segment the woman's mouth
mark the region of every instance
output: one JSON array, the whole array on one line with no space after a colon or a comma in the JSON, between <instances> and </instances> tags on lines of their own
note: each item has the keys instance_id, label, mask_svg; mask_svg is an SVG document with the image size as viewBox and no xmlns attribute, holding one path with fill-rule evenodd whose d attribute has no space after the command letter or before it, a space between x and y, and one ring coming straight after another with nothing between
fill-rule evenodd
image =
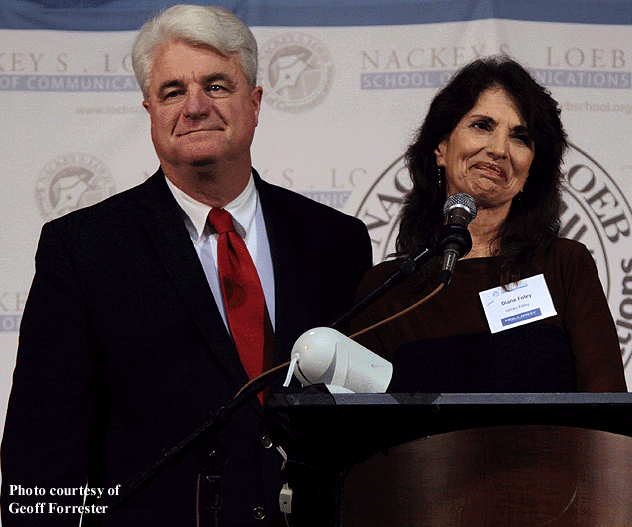
<instances>
[{"instance_id":1,"label":"woman's mouth","mask_svg":"<svg viewBox=\"0 0 632 527\"><path fill-rule=\"evenodd\" d=\"M479 169L487 173L500 178L505 181L507 180L507 176L506 172L497 165L491 163L479 162L474 165L473 168Z\"/></svg>"}]
</instances>

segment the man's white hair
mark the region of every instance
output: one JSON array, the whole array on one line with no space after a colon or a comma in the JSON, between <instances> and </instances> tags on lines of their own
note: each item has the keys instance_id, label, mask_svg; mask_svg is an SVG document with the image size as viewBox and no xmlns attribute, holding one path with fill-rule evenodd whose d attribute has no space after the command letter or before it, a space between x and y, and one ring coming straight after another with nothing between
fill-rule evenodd
<instances>
[{"instance_id":1,"label":"man's white hair","mask_svg":"<svg viewBox=\"0 0 632 527\"><path fill-rule=\"evenodd\" d=\"M184 42L191 45L208 47L226 56L237 53L243 71L251 88L255 88L258 64L257 43L250 29L228 10L215 6L177 5L162 12L144 24L134 42L132 49L132 65L145 100L149 98L149 86L155 50L160 44L176 41Z\"/></svg>"}]
</instances>

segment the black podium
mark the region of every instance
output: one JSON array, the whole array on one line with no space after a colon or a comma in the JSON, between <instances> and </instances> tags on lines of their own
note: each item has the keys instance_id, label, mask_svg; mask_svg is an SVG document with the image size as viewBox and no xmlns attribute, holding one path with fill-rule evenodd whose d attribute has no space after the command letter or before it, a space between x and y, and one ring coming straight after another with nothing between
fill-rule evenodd
<instances>
[{"instance_id":1,"label":"black podium","mask_svg":"<svg viewBox=\"0 0 632 527\"><path fill-rule=\"evenodd\" d=\"M273 439L284 446L288 454L287 475L294 492L297 526L378 525L394 524L392 518L378 519L380 512L371 510L377 499L391 492L384 481L392 478L398 503L388 505L398 516L398 525L460 525L454 509L461 507L459 514L488 515L491 521L479 525L495 525L490 512L479 511L470 502L500 500L499 485L504 489L519 480L524 488L519 489L520 498L532 508L518 519L517 505L507 513L514 516L505 525L577 525L585 509L596 509L594 504L582 505L583 494L590 495L594 492L616 496L631 510L632 498L632 445L632 393L580 394L363 394L286 393L275 395L268 404ZM424 519L422 524L407 516L406 508L415 509L420 502L427 509L446 509L443 519ZM530 504L539 494L551 494L559 503ZM540 464L546 461L547 467L527 467L523 458L528 455ZM365 485L369 494L366 500L355 494L354 488ZM399 473L373 476L370 472L390 470L388 466L396 466ZM415 486L424 486L424 493L432 491L434 497L422 496ZM443 479L443 483L430 484L434 474ZM580 525L596 525L603 519L593 519ZM601 482L601 471L613 481ZM475 480L482 485L475 489L469 488ZM362 472L362 465L373 467L366 473ZM355 478L353 489L348 478ZM366 519L354 521L364 514Z\"/></svg>"}]
</instances>

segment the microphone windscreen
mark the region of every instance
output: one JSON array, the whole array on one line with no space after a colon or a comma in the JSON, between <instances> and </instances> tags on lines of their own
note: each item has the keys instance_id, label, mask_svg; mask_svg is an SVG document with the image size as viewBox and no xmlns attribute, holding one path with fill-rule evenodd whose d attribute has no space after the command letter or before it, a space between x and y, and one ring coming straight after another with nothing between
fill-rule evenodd
<instances>
[{"instance_id":1,"label":"microphone windscreen","mask_svg":"<svg viewBox=\"0 0 632 527\"><path fill-rule=\"evenodd\" d=\"M464 210L469 216L469 221L467 221L466 226L474 220L477 214L477 207L473 198L469 195L465 193L457 193L448 197L444 205L443 214L446 216L455 210Z\"/></svg>"}]
</instances>

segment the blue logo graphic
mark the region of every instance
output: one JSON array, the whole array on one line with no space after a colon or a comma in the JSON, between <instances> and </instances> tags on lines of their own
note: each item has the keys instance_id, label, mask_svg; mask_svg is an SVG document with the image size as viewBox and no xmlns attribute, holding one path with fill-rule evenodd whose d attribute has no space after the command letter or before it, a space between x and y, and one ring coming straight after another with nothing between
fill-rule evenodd
<instances>
[{"instance_id":1,"label":"blue logo graphic","mask_svg":"<svg viewBox=\"0 0 632 527\"><path fill-rule=\"evenodd\" d=\"M538 308L531 310L508 317L501 320L502 326L508 326L522 322L536 317L541 316L541 310Z\"/></svg>"}]
</instances>

